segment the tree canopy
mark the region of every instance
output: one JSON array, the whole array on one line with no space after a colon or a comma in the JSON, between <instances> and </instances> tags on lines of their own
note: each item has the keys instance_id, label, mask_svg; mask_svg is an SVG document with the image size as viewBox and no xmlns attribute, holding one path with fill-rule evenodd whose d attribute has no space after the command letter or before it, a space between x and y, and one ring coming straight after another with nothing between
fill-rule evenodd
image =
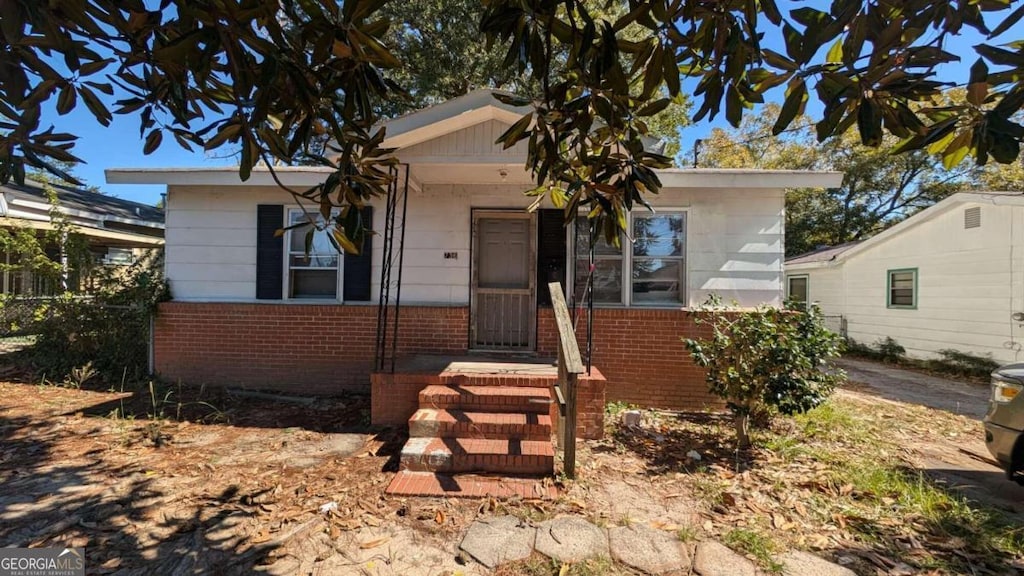
<instances>
[{"instance_id":1,"label":"tree canopy","mask_svg":"<svg viewBox=\"0 0 1024 576\"><path fill-rule=\"evenodd\" d=\"M1024 15L1024 8L1006 0L833 0L821 9L804 6L783 10L772 0L612 0L621 10L607 11L578 0L483 0L480 29L491 48L504 55L501 64L526 77L535 90L516 102L534 108L502 137L504 146L530 140L528 163L540 188L569 213L586 206L614 242L627 210L661 187L655 169L670 165L670 158L644 148L650 118L682 98L684 80L695 82L695 121L716 116L721 110L734 126L774 88L786 91L772 129L777 135L789 127L813 96L823 104L823 114L815 121L816 137L825 139L855 127L863 144L879 147L888 133L902 140L901 150L926 149L957 162L970 155L979 163L1017 159L1024 128L1012 118L1024 105L1024 43L1003 37ZM24 178L26 165L61 174L54 161L75 161L73 135L39 123L45 105L64 115L81 102L104 125L116 114L138 115L146 153L154 150L167 138L186 148L240 147L240 176L246 180L257 163L312 161L333 169L322 185L290 193L318 204L326 219L334 206L343 207L333 234L342 246L354 250L363 234L358 208L369 198L385 193L395 157L380 146L386 134L376 126L387 103L404 96L403 62L394 53L391 21L382 15L386 0L65 0L3 0L0 7L0 181ZM967 79L937 77L936 66L961 58L945 49L948 37L968 28L981 32L988 40L974 47L976 60ZM963 102L927 105L944 87L960 83L967 85ZM784 49L769 49L763 34L781 35ZM308 143L327 137L331 143L324 154L310 148Z\"/></svg>"}]
</instances>

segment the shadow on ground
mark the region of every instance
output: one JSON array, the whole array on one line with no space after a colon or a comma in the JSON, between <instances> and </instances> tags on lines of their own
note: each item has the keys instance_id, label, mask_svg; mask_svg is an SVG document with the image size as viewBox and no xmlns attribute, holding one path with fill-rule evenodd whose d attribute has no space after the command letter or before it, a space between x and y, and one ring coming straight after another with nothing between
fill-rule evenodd
<instances>
[{"instance_id":1,"label":"shadow on ground","mask_svg":"<svg viewBox=\"0 0 1024 576\"><path fill-rule=\"evenodd\" d=\"M244 574L267 557L275 545L253 545L232 528L251 512L197 505L186 515L174 503L175 495L164 488L162 478L151 473L140 463L115 466L87 452L78 456L55 452L53 447L64 428L61 419L40 420L12 417L0 413L0 543L4 546L65 546L86 547L89 573L148 574L175 574L198 573Z\"/></svg>"},{"instance_id":2,"label":"shadow on ground","mask_svg":"<svg viewBox=\"0 0 1024 576\"><path fill-rule=\"evenodd\" d=\"M635 428L616 425L612 437L619 449L624 448L642 458L647 464L647 474L658 475L668 472L690 472L702 467L717 464L731 470L742 471L756 465L756 451L736 449L732 416L726 413L692 412L675 412L660 414L657 420ZM695 452L700 456L699 460L691 458L691 452Z\"/></svg>"}]
</instances>

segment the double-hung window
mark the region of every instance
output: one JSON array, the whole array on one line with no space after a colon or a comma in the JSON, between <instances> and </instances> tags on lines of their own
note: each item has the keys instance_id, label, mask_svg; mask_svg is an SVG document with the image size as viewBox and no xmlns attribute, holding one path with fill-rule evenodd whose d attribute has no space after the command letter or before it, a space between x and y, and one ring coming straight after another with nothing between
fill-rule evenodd
<instances>
[{"instance_id":1,"label":"double-hung window","mask_svg":"<svg viewBox=\"0 0 1024 576\"><path fill-rule=\"evenodd\" d=\"M325 229L325 221L319 214L315 215L317 226L309 224L309 217L300 209L289 210L289 225L306 224L288 230L286 269L287 298L338 299L341 274L340 255L329 237L329 226Z\"/></svg>"},{"instance_id":2,"label":"double-hung window","mask_svg":"<svg viewBox=\"0 0 1024 576\"><path fill-rule=\"evenodd\" d=\"M631 270L631 284L632 303L637 304L678 304L682 302L685 292L685 213L666 214L638 213L632 215L632 234L633 238Z\"/></svg>"},{"instance_id":3,"label":"double-hung window","mask_svg":"<svg viewBox=\"0 0 1024 576\"><path fill-rule=\"evenodd\" d=\"M629 224L632 243L623 235L621 242L623 249L610 246L599 231L596 235L594 249L594 270L590 270L590 225L585 215L577 218L575 230L575 265L573 266L575 293L582 297L588 278L593 274L594 303L604 305L678 305L686 302L686 213L665 211L656 213L638 212L630 214Z\"/></svg>"},{"instance_id":4,"label":"double-hung window","mask_svg":"<svg viewBox=\"0 0 1024 576\"><path fill-rule=\"evenodd\" d=\"M582 295L589 277L593 274L593 294L595 303L604 304L623 304L623 253L621 249L608 244L600 230L594 233L594 270L591 272L589 263L591 237L589 220L584 216L577 217L575 232L575 258L574 275L577 294Z\"/></svg>"},{"instance_id":5,"label":"double-hung window","mask_svg":"<svg viewBox=\"0 0 1024 576\"><path fill-rule=\"evenodd\" d=\"M909 269L889 270L887 273L887 306L890 308L916 308L917 304L917 276L918 272L916 268Z\"/></svg>"}]
</instances>

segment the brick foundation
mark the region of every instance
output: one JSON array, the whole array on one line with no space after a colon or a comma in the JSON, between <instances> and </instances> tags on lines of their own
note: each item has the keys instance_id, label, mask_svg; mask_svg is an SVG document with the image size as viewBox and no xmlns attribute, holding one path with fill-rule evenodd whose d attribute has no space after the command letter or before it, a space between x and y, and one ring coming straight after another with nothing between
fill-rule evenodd
<instances>
[{"instance_id":1,"label":"brick foundation","mask_svg":"<svg viewBox=\"0 0 1024 576\"><path fill-rule=\"evenodd\" d=\"M710 337L710 327L695 324L690 312L680 309L615 308L594 310L593 351L592 365L599 368L607 380L606 399L650 407L678 409L720 408L723 402L708 392L703 370L694 364L682 341L684 337ZM552 311L542 308L538 313L538 354L557 355L557 330ZM581 310L577 326L577 337L583 354L586 343L586 312Z\"/></svg>"},{"instance_id":2,"label":"brick foundation","mask_svg":"<svg viewBox=\"0 0 1024 576\"><path fill-rule=\"evenodd\" d=\"M161 305L155 326L155 367L162 377L197 384L222 385L328 395L343 390L369 390L376 331L377 307L364 305L328 305L167 302ZM605 400L629 402L645 406L680 409L722 406L719 400L708 393L701 370L693 364L680 338L687 336L707 336L707 327L696 326L688 312L678 309L599 309L595 310L593 363L607 378L606 388L580 389L581 413L602 414ZM468 346L468 307L401 306L398 354L466 354ZM386 394L373 394L374 421L401 422L416 410L417 394L423 384L393 382ZM538 356L556 356L556 331L551 309L538 310ZM596 420L586 424L580 435L593 436ZM578 337L585 347L585 315L580 322Z\"/></svg>"},{"instance_id":3,"label":"brick foundation","mask_svg":"<svg viewBox=\"0 0 1024 576\"><path fill-rule=\"evenodd\" d=\"M196 384L219 385L314 394L329 394L344 390L369 390L369 375L372 369L377 318L377 306L350 305L250 304L169 302L161 304L155 322L155 371L164 378ZM464 307L438 307L402 306L399 327L399 353L457 354L466 352L468 339L468 309Z\"/></svg>"}]
</instances>

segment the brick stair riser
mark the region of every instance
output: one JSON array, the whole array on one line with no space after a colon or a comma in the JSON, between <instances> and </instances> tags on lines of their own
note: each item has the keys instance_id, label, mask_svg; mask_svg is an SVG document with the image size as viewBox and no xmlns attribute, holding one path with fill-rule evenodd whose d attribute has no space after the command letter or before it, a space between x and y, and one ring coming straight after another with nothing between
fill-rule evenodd
<instances>
[{"instance_id":1,"label":"brick stair riser","mask_svg":"<svg viewBox=\"0 0 1024 576\"><path fill-rule=\"evenodd\" d=\"M515 396L501 397L492 396L484 397L469 395L421 395L419 399L419 407L424 408L432 408L442 410L459 410L481 412L510 413L526 413L549 414L551 404L546 399L539 401L533 401L528 397Z\"/></svg>"},{"instance_id":2,"label":"brick stair riser","mask_svg":"<svg viewBox=\"0 0 1024 576\"><path fill-rule=\"evenodd\" d=\"M552 432L550 425L530 424L477 424L465 422L441 422L422 420L409 420L409 437L420 437L427 438L440 437L465 438L511 439L544 441L550 440Z\"/></svg>"},{"instance_id":3,"label":"brick stair riser","mask_svg":"<svg viewBox=\"0 0 1024 576\"><path fill-rule=\"evenodd\" d=\"M443 375L435 382L438 384L452 386L486 386L490 387L499 386L508 386L523 387L545 389L551 389L556 379L552 378L548 379L535 377L527 378L518 377L498 376L463 375Z\"/></svg>"},{"instance_id":4,"label":"brick stair riser","mask_svg":"<svg viewBox=\"0 0 1024 576\"><path fill-rule=\"evenodd\" d=\"M403 454L401 461L403 468L410 471L424 471L444 473L484 472L493 473L516 474L535 474L548 475L553 474L554 466L554 456L518 455L513 456L507 455L411 455Z\"/></svg>"}]
</instances>

